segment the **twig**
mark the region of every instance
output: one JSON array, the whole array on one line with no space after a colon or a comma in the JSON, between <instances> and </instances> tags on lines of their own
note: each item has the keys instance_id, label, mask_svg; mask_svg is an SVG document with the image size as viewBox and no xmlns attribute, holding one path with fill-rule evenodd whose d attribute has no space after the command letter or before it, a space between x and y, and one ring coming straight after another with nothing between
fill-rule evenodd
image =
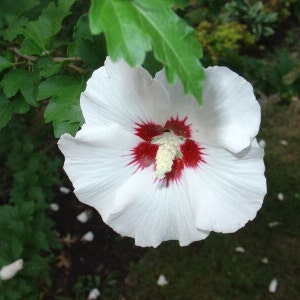
<instances>
[{"instance_id":1,"label":"twig","mask_svg":"<svg viewBox=\"0 0 300 300\"><path fill-rule=\"evenodd\" d=\"M39 58L37 56L33 56L20 53L22 52L16 47L12 47L11 50L17 54L17 55L26 59L30 61L35 61ZM81 61L81 58L79 57L54 57L51 59L55 62L60 62L71 61L75 62L77 61Z\"/></svg>"},{"instance_id":2,"label":"twig","mask_svg":"<svg viewBox=\"0 0 300 300\"><path fill-rule=\"evenodd\" d=\"M69 68L74 70L81 74L84 74L88 71L86 70L81 68L72 63L71 63L67 65Z\"/></svg>"}]
</instances>

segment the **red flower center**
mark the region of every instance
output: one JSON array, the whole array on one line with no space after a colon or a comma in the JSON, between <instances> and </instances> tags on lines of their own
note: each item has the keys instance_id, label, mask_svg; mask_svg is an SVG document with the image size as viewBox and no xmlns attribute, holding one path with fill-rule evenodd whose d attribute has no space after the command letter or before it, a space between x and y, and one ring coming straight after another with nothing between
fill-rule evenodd
<instances>
[{"instance_id":1,"label":"red flower center","mask_svg":"<svg viewBox=\"0 0 300 300\"><path fill-rule=\"evenodd\" d=\"M142 123L136 123L135 134L144 140L138 144L132 151L133 160L130 162L135 164L142 169L150 167L152 164L155 172L159 168L164 168L165 161L171 162L171 166L170 170L166 171L162 179L166 184L167 187L170 182L180 180L184 167L191 168L197 168L203 160L203 152L204 148L200 147L191 137L191 125L186 123L187 118L180 120L172 117L166 122L164 126L159 125L152 122ZM172 136L173 134L175 142L174 144L173 139L165 139L166 136ZM166 154L166 160L160 158L164 154L164 150Z\"/></svg>"}]
</instances>

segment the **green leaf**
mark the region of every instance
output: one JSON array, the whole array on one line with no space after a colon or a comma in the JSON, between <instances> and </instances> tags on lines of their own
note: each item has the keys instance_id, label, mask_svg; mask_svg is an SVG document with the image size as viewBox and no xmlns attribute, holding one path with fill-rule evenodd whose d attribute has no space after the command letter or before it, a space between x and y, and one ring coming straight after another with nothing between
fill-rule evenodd
<instances>
[{"instance_id":1,"label":"green leaf","mask_svg":"<svg viewBox=\"0 0 300 300\"><path fill-rule=\"evenodd\" d=\"M108 0L98 1L94 0L89 11L89 18L91 31L93 34L104 33L106 38L108 53L114 61L123 58L132 66L137 66L142 64L145 58L146 52L153 49L154 57L166 66L166 72L169 83L173 83L177 76L182 80L184 87L186 93L193 93L200 103L201 101L201 84L204 79L204 72L199 59L202 55L202 50L195 37L194 30L176 15L170 6L179 2L178 1L142 0L134 0L130 1L118 0Z\"/></svg>"},{"instance_id":2,"label":"green leaf","mask_svg":"<svg viewBox=\"0 0 300 300\"><path fill-rule=\"evenodd\" d=\"M92 69L96 69L99 65L103 65L106 56L104 35L99 35L93 36L90 31L88 20L88 16L83 14L79 19L74 29L74 35L73 33L74 42L69 45L68 50L68 56L79 57L82 59L85 65L92 68Z\"/></svg>"},{"instance_id":3,"label":"green leaf","mask_svg":"<svg viewBox=\"0 0 300 300\"><path fill-rule=\"evenodd\" d=\"M138 16L135 11L133 3L132 5L129 1L113 0L104 0L102 1L92 1L92 3L89 14L89 18L91 31L94 34L104 33L106 37L108 52L112 59L115 60L124 57L129 64L133 66L141 65L145 57L145 53L151 49L151 39L139 24Z\"/></svg>"},{"instance_id":4,"label":"green leaf","mask_svg":"<svg viewBox=\"0 0 300 300\"><path fill-rule=\"evenodd\" d=\"M11 67L13 64L10 62L5 58L1 56L0 57L0 72L1 72L5 69Z\"/></svg>"},{"instance_id":5,"label":"green leaf","mask_svg":"<svg viewBox=\"0 0 300 300\"><path fill-rule=\"evenodd\" d=\"M20 34L22 33L22 30L28 21L28 19L22 15L39 4L39 0L26 0L28 1L21 0L17 0L13 1L9 0L0 0L0 7L1 17L3 17L6 27L3 33L3 37L5 40L12 41Z\"/></svg>"},{"instance_id":6,"label":"green leaf","mask_svg":"<svg viewBox=\"0 0 300 300\"><path fill-rule=\"evenodd\" d=\"M54 131L55 137L59 137L64 133L68 133L74 136L78 130L81 125L82 125L82 121L80 122L71 123L67 121L62 121L55 122L57 121L53 121L54 127Z\"/></svg>"},{"instance_id":7,"label":"green leaf","mask_svg":"<svg viewBox=\"0 0 300 300\"><path fill-rule=\"evenodd\" d=\"M36 76L33 72L29 72L23 69L14 69L4 75L1 85L2 85L4 94L9 98L15 96L19 90L27 103L33 106L37 106L36 97L37 90L35 85L36 83Z\"/></svg>"},{"instance_id":8,"label":"green leaf","mask_svg":"<svg viewBox=\"0 0 300 300\"><path fill-rule=\"evenodd\" d=\"M27 1L21 0L13 0L15 1L9 0L1 0L0 5L1 16L5 19L8 24L10 24L17 19L23 14L27 11L31 9L39 4L39 0L25 0Z\"/></svg>"},{"instance_id":9,"label":"green leaf","mask_svg":"<svg viewBox=\"0 0 300 300\"><path fill-rule=\"evenodd\" d=\"M20 96L18 97L12 101L13 108L14 112L21 114L24 114L29 111L30 107L30 105L26 102L22 96Z\"/></svg>"},{"instance_id":10,"label":"green leaf","mask_svg":"<svg viewBox=\"0 0 300 300\"><path fill-rule=\"evenodd\" d=\"M63 133L61 129L68 130L63 132L74 133L74 127L78 128L83 121L83 118L80 107L79 102L80 95L85 86L83 82L74 77L63 75L49 78L40 85L38 89L38 100L46 99L47 98L52 97L52 98L45 111L45 115L44 115L46 122L53 122L54 129L56 138L58 137Z\"/></svg>"},{"instance_id":11,"label":"green leaf","mask_svg":"<svg viewBox=\"0 0 300 300\"><path fill-rule=\"evenodd\" d=\"M64 18L69 14L69 10L71 6L75 0L58 0L57 6L52 2L44 9L38 19L39 20L28 22L23 32L25 38L23 47L21 47L21 52L27 54L43 55L53 48L52 42L51 38L59 32L61 28L61 24Z\"/></svg>"},{"instance_id":12,"label":"green leaf","mask_svg":"<svg viewBox=\"0 0 300 300\"><path fill-rule=\"evenodd\" d=\"M11 118L13 113L13 107L10 102L4 96L0 94L0 129L1 129L7 125Z\"/></svg>"},{"instance_id":13,"label":"green leaf","mask_svg":"<svg viewBox=\"0 0 300 300\"><path fill-rule=\"evenodd\" d=\"M42 57L38 58L35 65L39 72L39 75L42 77L47 78L53 76L60 71L61 67L62 67L62 63L58 62L54 62L49 56L47 57Z\"/></svg>"}]
</instances>

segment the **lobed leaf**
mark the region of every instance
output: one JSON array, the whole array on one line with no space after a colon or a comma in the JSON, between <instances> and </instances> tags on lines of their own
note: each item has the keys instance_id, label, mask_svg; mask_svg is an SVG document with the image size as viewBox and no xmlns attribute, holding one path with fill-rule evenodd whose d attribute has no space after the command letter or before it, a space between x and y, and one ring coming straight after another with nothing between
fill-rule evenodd
<instances>
[{"instance_id":1,"label":"lobed leaf","mask_svg":"<svg viewBox=\"0 0 300 300\"><path fill-rule=\"evenodd\" d=\"M44 115L46 122L53 122L55 136L59 137L62 133L67 132L74 134L83 122L83 118L80 107L79 102L80 95L84 87L84 83L74 77L63 75L48 78L48 79L39 85L37 98L40 100L52 97L45 111Z\"/></svg>"},{"instance_id":2,"label":"lobed leaf","mask_svg":"<svg viewBox=\"0 0 300 300\"><path fill-rule=\"evenodd\" d=\"M171 5L181 3L181 1L137 0L128 1L120 0L108 0L98 1L94 0L89 11L89 16L91 32L94 34L104 33L106 38L108 53L114 61L123 58L132 66L137 66L142 64L145 59L146 52L153 50L155 58L166 66L166 72L169 82L173 83L178 76L183 82L185 93L193 93L200 103L201 101L201 83L204 79L204 72L199 59L202 55L202 50L194 35L194 30L178 17L171 8Z\"/></svg>"},{"instance_id":3,"label":"lobed leaf","mask_svg":"<svg viewBox=\"0 0 300 300\"><path fill-rule=\"evenodd\" d=\"M57 5L52 2L44 9L38 19L27 23L26 27L23 32L25 38L24 43L21 49L21 53L28 54L43 55L49 51L50 51L53 45L51 39L54 36L59 32L61 28L61 24L64 18L69 14L69 10L71 6L75 0L58 0Z\"/></svg>"},{"instance_id":4,"label":"lobed leaf","mask_svg":"<svg viewBox=\"0 0 300 300\"><path fill-rule=\"evenodd\" d=\"M2 85L4 94L9 98L10 98L16 95L19 90L27 103L33 106L37 106L36 97L37 90L35 85L37 80L36 74L32 72L28 72L23 69L14 69L4 75L1 85Z\"/></svg>"}]
</instances>

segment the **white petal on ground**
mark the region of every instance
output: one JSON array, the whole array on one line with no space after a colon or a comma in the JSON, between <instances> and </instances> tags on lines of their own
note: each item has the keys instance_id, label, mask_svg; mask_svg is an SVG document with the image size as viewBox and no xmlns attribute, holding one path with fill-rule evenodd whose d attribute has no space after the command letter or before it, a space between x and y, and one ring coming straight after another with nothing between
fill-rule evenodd
<instances>
[{"instance_id":1,"label":"white petal on ground","mask_svg":"<svg viewBox=\"0 0 300 300\"><path fill-rule=\"evenodd\" d=\"M266 146L266 141L262 139L261 140L260 139L258 143L261 148L265 148Z\"/></svg>"},{"instance_id":2,"label":"white petal on ground","mask_svg":"<svg viewBox=\"0 0 300 300\"><path fill-rule=\"evenodd\" d=\"M50 209L53 211L58 211L59 209L59 205L56 203L51 203L50 205Z\"/></svg>"},{"instance_id":3,"label":"white petal on ground","mask_svg":"<svg viewBox=\"0 0 300 300\"><path fill-rule=\"evenodd\" d=\"M82 223L86 223L91 217L91 213L90 210L86 210L82 212L76 217L78 221Z\"/></svg>"},{"instance_id":4,"label":"white petal on ground","mask_svg":"<svg viewBox=\"0 0 300 300\"><path fill-rule=\"evenodd\" d=\"M99 290L96 288L95 288L91 290L88 296L88 299L86 300L94 300L99 298L101 294Z\"/></svg>"},{"instance_id":5,"label":"white petal on ground","mask_svg":"<svg viewBox=\"0 0 300 300\"><path fill-rule=\"evenodd\" d=\"M265 264L268 264L269 262L269 261L267 257L265 257L261 259L261 262Z\"/></svg>"},{"instance_id":6,"label":"white petal on ground","mask_svg":"<svg viewBox=\"0 0 300 300\"><path fill-rule=\"evenodd\" d=\"M276 293L278 284L278 282L276 278L272 279L272 280L269 285L269 292L272 293Z\"/></svg>"},{"instance_id":7,"label":"white petal on ground","mask_svg":"<svg viewBox=\"0 0 300 300\"><path fill-rule=\"evenodd\" d=\"M234 232L245 225L248 221L254 219L262 204L266 191L266 181L264 175L265 168L262 158L264 153L263 149L259 148L255 140L251 146L240 153L235 155L230 152L220 148L206 147L204 158L206 162L201 164L198 169L184 169L184 178L186 185L185 189L189 196L196 227L202 230L221 232L228 233Z\"/></svg>"},{"instance_id":8,"label":"white petal on ground","mask_svg":"<svg viewBox=\"0 0 300 300\"><path fill-rule=\"evenodd\" d=\"M157 281L157 285L161 286L165 286L169 283L165 276L162 274L160 274Z\"/></svg>"},{"instance_id":9,"label":"white petal on ground","mask_svg":"<svg viewBox=\"0 0 300 300\"><path fill-rule=\"evenodd\" d=\"M2 267L0 271L0 279L3 280L8 280L14 277L17 273L19 271L23 268L23 259L18 259L18 260L8 265Z\"/></svg>"},{"instance_id":10,"label":"white petal on ground","mask_svg":"<svg viewBox=\"0 0 300 300\"><path fill-rule=\"evenodd\" d=\"M270 222L268 225L270 228L275 227L281 224L279 223L281 222L275 221L274 222Z\"/></svg>"},{"instance_id":11,"label":"white petal on ground","mask_svg":"<svg viewBox=\"0 0 300 300\"><path fill-rule=\"evenodd\" d=\"M281 140L278 142L282 145L287 146L288 144L289 143L285 140Z\"/></svg>"},{"instance_id":12,"label":"white petal on ground","mask_svg":"<svg viewBox=\"0 0 300 300\"><path fill-rule=\"evenodd\" d=\"M90 242L94 240L94 235L92 231L88 231L87 233L82 236L81 241L83 241Z\"/></svg>"},{"instance_id":13,"label":"white petal on ground","mask_svg":"<svg viewBox=\"0 0 300 300\"><path fill-rule=\"evenodd\" d=\"M63 186L62 185L59 189L60 192L65 194L69 194L71 191L71 189Z\"/></svg>"},{"instance_id":14,"label":"white petal on ground","mask_svg":"<svg viewBox=\"0 0 300 300\"><path fill-rule=\"evenodd\" d=\"M126 128L133 126L135 122L152 120L151 121L164 125L166 118L165 112L170 105L168 96L166 92L151 76L144 68L131 68L122 60L114 63L107 57L104 66L96 70L88 81L86 89L81 96L81 107L86 124L102 126L106 124L115 123L119 124Z\"/></svg>"},{"instance_id":15,"label":"white petal on ground","mask_svg":"<svg viewBox=\"0 0 300 300\"><path fill-rule=\"evenodd\" d=\"M279 199L277 200L283 201L284 200L284 196L283 193L278 193L277 198Z\"/></svg>"},{"instance_id":16,"label":"white petal on ground","mask_svg":"<svg viewBox=\"0 0 300 300\"><path fill-rule=\"evenodd\" d=\"M172 184L167 188L159 182L154 182L153 171L148 168L134 174L128 179L128 181L119 188L114 201L114 208L106 221L115 231L122 235L134 237L136 245L145 247L150 246L157 247L162 241L171 240L178 240L181 246L187 245L194 241L203 239L207 237L209 233L207 231L197 230L194 223L190 205L186 196L186 191L180 182Z\"/></svg>"},{"instance_id":17,"label":"white petal on ground","mask_svg":"<svg viewBox=\"0 0 300 300\"><path fill-rule=\"evenodd\" d=\"M241 253L245 253L245 249L243 247L239 246L235 248L235 251Z\"/></svg>"},{"instance_id":18,"label":"white petal on ground","mask_svg":"<svg viewBox=\"0 0 300 300\"><path fill-rule=\"evenodd\" d=\"M101 215L104 221L105 221L114 204L114 200L117 189L129 178L136 168L133 164L129 165L131 159L129 155L131 149L138 144L141 139L129 133L116 124L109 125L111 126L95 127L84 125L75 138L66 134L61 137L58 144L60 149L66 156L64 167L75 188L74 192L80 201L96 208Z\"/></svg>"},{"instance_id":19,"label":"white petal on ground","mask_svg":"<svg viewBox=\"0 0 300 300\"><path fill-rule=\"evenodd\" d=\"M251 84L242 77L225 67L210 67L205 70L206 78L203 85L203 106L199 107L194 98L190 96L184 96L182 84L178 81L175 85L170 86L165 78L164 71L157 72L155 79L160 82L169 91L172 104L172 110L179 115L189 116L188 121L193 124L193 128L198 127L194 132L197 136L198 141L210 144L214 146L221 146L235 153L239 152L249 146L251 142L257 134L259 129L261 115L260 112L260 107L255 97Z\"/></svg>"}]
</instances>

